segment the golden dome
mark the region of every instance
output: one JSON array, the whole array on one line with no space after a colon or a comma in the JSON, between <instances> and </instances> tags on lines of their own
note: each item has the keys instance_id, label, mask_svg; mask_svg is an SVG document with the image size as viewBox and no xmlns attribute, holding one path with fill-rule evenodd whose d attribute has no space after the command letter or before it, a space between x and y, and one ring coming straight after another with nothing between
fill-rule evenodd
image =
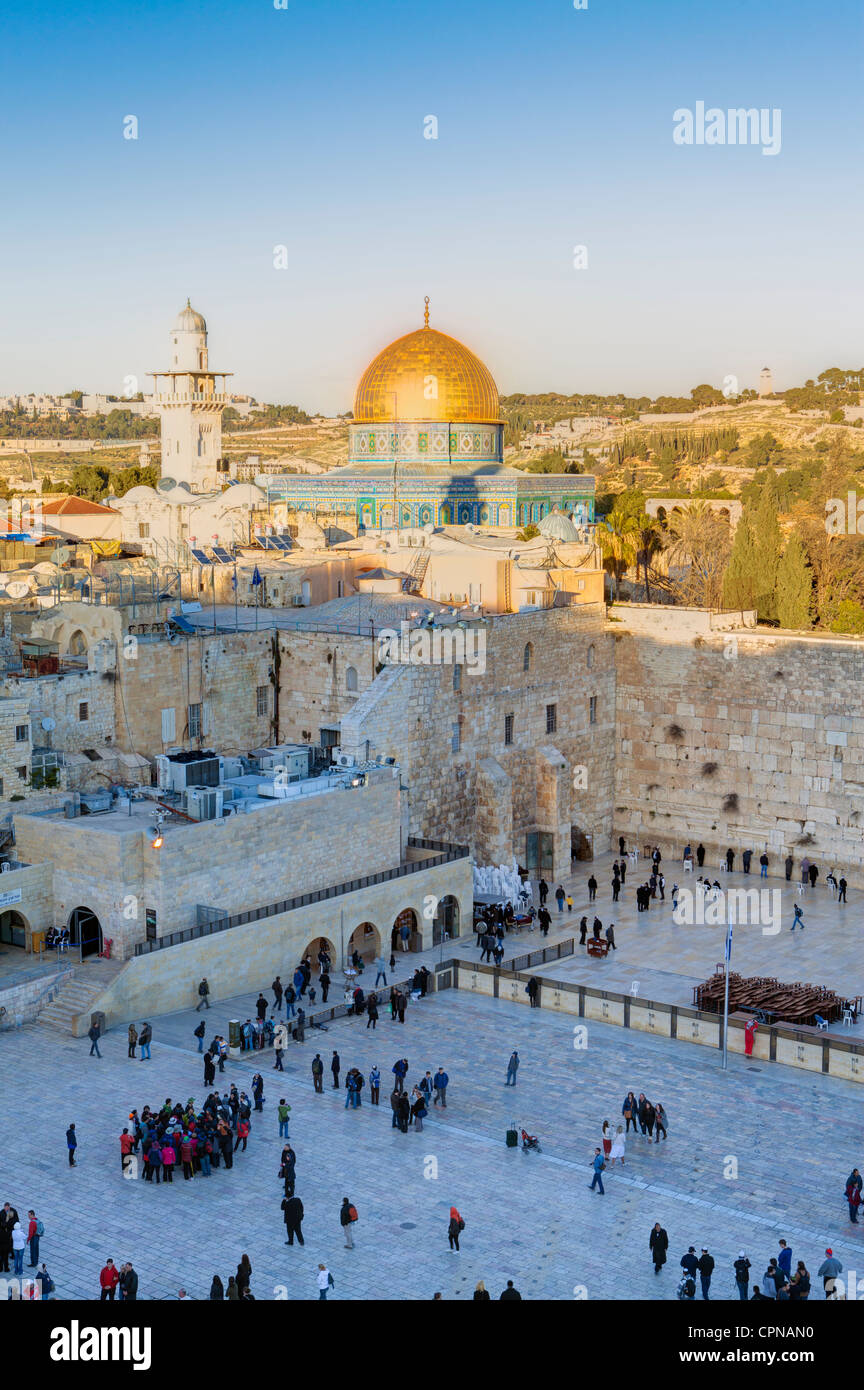
<instances>
[{"instance_id":1,"label":"golden dome","mask_svg":"<svg viewBox=\"0 0 864 1390\"><path fill-rule=\"evenodd\" d=\"M355 396L353 413L355 423L374 423L391 421L496 423L500 421L499 395L493 377L485 365L461 342L429 327L426 309L426 326L395 341L378 354L361 377Z\"/></svg>"}]
</instances>

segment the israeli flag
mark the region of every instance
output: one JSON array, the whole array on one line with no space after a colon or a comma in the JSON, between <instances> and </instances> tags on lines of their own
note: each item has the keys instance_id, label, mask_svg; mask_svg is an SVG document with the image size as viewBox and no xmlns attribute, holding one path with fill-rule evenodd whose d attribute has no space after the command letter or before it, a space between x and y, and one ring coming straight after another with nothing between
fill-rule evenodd
<instances>
[{"instance_id":1,"label":"israeli flag","mask_svg":"<svg viewBox=\"0 0 864 1390\"><path fill-rule=\"evenodd\" d=\"M263 581L256 563L251 582L253 587L259 586Z\"/></svg>"}]
</instances>

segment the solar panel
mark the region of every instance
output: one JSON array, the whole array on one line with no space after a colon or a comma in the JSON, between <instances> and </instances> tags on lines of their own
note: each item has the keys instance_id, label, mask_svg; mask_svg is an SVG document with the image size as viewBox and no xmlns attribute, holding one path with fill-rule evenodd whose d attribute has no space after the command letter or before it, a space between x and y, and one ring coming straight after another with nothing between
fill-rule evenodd
<instances>
[{"instance_id":1,"label":"solar panel","mask_svg":"<svg viewBox=\"0 0 864 1390\"><path fill-rule=\"evenodd\" d=\"M209 565L213 563L203 550L192 548L190 548L193 558L201 565Z\"/></svg>"},{"instance_id":2,"label":"solar panel","mask_svg":"<svg viewBox=\"0 0 864 1390\"><path fill-rule=\"evenodd\" d=\"M273 543L273 538L265 536L260 536L258 539L262 547L266 550L276 548Z\"/></svg>"},{"instance_id":3,"label":"solar panel","mask_svg":"<svg viewBox=\"0 0 864 1390\"><path fill-rule=\"evenodd\" d=\"M278 550L287 551L290 547L290 541L284 537L274 537L271 538L273 544Z\"/></svg>"},{"instance_id":4,"label":"solar panel","mask_svg":"<svg viewBox=\"0 0 864 1390\"><path fill-rule=\"evenodd\" d=\"M179 615L174 615L168 620L181 631L188 634L195 634L196 628L186 618Z\"/></svg>"},{"instance_id":5,"label":"solar panel","mask_svg":"<svg viewBox=\"0 0 864 1390\"><path fill-rule=\"evenodd\" d=\"M217 562L221 564L229 564L233 565L234 559L224 547L212 547L212 552L215 557Z\"/></svg>"}]
</instances>

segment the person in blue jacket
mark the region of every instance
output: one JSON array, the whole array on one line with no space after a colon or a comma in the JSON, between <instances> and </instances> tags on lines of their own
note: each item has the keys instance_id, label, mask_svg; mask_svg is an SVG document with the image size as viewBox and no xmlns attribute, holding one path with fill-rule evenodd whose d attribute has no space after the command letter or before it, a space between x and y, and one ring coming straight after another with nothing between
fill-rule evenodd
<instances>
[{"instance_id":1,"label":"person in blue jacket","mask_svg":"<svg viewBox=\"0 0 864 1390\"><path fill-rule=\"evenodd\" d=\"M446 1093L449 1082L449 1076L440 1066L433 1078L433 1085L435 1093L433 1104L437 1106L440 1099L443 1108L446 1108Z\"/></svg>"}]
</instances>

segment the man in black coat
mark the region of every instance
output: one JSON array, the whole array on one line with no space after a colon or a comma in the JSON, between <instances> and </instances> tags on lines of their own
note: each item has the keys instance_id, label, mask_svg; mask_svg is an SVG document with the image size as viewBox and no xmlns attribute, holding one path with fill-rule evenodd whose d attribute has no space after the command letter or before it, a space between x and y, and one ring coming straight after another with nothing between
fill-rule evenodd
<instances>
[{"instance_id":1,"label":"man in black coat","mask_svg":"<svg viewBox=\"0 0 864 1390\"><path fill-rule=\"evenodd\" d=\"M204 1056L204 1083L205 1087L211 1087L215 1080L215 1068L212 1053L208 1050Z\"/></svg>"},{"instance_id":2,"label":"man in black coat","mask_svg":"<svg viewBox=\"0 0 864 1390\"><path fill-rule=\"evenodd\" d=\"M522 1296L515 1288L512 1280L508 1280L506 1288L499 1297L499 1301L511 1301L522 1300Z\"/></svg>"},{"instance_id":3,"label":"man in black coat","mask_svg":"<svg viewBox=\"0 0 864 1390\"><path fill-rule=\"evenodd\" d=\"M651 1251L655 1270L655 1275L659 1273L666 1261L668 1246L668 1234L657 1221L650 1234L649 1241L649 1247Z\"/></svg>"},{"instance_id":4,"label":"man in black coat","mask_svg":"<svg viewBox=\"0 0 864 1390\"><path fill-rule=\"evenodd\" d=\"M339 1075L341 1063L338 1052L334 1051L332 1056L331 1065L331 1070L333 1077L333 1089L339 1089Z\"/></svg>"},{"instance_id":5,"label":"man in black coat","mask_svg":"<svg viewBox=\"0 0 864 1390\"><path fill-rule=\"evenodd\" d=\"M714 1259L708 1252L707 1248L703 1247L698 1264L703 1299L708 1301L709 1297L709 1292L714 1265Z\"/></svg>"},{"instance_id":6,"label":"man in black coat","mask_svg":"<svg viewBox=\"0 0 864 1390\"><path fill-rule=\"evenodd\" d=\"M127 1262L122 1268L119 1281L120 1301L125 1302L137 1301L138 1281L138 1276L131 1263Z\"/></svg>"},{"instance_id":7,"label":"man in black coat","mask_svg":"<svg viewBox=\"0 0 864 1390\"><path fill-rule=\"evenodd\" d=\"M295 1234L300 1245L305 1245L301 1225L304 1215L304 1209L301 1199L295 1195L291 1195L284 1198L281 1204L286 1228L287 1239L285 1243L293 1247Z\"/></svg>"}]
</instances>

